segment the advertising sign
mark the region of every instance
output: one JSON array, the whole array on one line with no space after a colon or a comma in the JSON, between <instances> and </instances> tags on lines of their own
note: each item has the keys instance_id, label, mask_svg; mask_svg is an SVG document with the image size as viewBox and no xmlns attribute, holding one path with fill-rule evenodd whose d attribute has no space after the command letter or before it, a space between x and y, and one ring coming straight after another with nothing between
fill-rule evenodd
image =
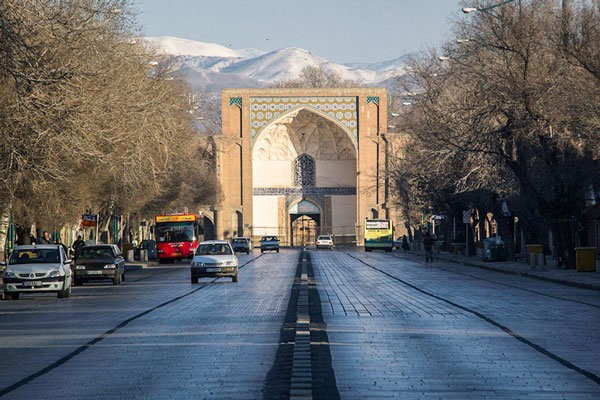
<instances>
[{"instance_id":1,"label":"advertising sign","mask_svg":"<svg viewBox=\"0 0 600 400\"><path fill-rule=\"evenodd\" d=\"M96 227L97 223L97 217L99 217L95 214L83 214L81 220L81 226L88 227Z\"/></svg>"},{"instance_id":2,"label":"advertising sign","mask_svg":"<svg viewBox=\"0 0 600 400\"><path fill-rule=\"evenodd\" d=\"M366 224L366 228L369 229L389 229L389 221L387 220L367 220Z\"/></svg>"},{"instance_id":3,"label":"advertising sign","mask_svg":"<svg viewBox=\"0 0 600 400\"><path fill-rule=\"evenodd\" d=\"M179 222L192 221L196 221L196 215L168 215L166 216L156 216L155 219L157 223L166 222Z\"/></svg>"}]
</instances>

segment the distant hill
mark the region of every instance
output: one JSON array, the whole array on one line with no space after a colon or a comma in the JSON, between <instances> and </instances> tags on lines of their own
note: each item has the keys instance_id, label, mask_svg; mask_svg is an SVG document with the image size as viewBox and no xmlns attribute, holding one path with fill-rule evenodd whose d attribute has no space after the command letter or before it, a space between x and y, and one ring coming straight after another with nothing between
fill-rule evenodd
<instances>
[{"instance_id":1,"label":"distant hill","mask_svg":"<svg viewBox=\"0 0 600 400\"><path fill-rule=\"evenodd\" d=\"M334 72L348 80L354 80L369 86L388 86L394 83L394 77L406 74L406 64L403 57L376 63L350 63L345 65L333 63L306 50L294 47L285 48L268 53L257 49L247 49L237 50L217 44L201 42L171 37L148 37L144 39L158 51L168 56L167 61L175 73L182 74L193 88L216 92L227 87L266 87L276 81L297 78L302 70L308 66L316 66L328 72Z\"/></svg>"}]
</instances>

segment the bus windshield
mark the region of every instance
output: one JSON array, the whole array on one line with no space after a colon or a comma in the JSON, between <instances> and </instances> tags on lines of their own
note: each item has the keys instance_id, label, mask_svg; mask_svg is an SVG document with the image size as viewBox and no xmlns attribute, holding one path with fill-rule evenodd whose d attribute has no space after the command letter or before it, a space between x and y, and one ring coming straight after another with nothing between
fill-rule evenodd
<instances>
[{"instance_id":1,"label":"bus windshield","mask_svg":"<svg viewBox=\"0 0 600 400\"><path fill-rule=\"evenodd\" d=\"M179 222L157 223L156 228L156 232L157 242L161 243L178 242L188 242L195 241L194 222L189 222Z\"/></svg>"}]
</instances>

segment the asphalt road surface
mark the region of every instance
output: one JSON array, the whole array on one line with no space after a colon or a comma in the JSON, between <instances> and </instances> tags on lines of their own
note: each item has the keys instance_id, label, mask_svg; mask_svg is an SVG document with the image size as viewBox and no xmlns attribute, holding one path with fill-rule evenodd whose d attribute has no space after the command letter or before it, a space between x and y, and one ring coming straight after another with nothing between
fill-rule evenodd
<instances>
[{"instance_id":1,"label":"asphalt road surface","mask_svg":"<svg viewBox=\"0 0 600 400\"><path fill-rule=\"evenodd\" d=\"M239 283L231 283L231 279L202 279L199 284L190 284L188 265L182 263L128 272L127 280L121 287L102 282L74 288L71 299L58 299L53 295L21 295L21 300L0 302L0 397L10 399L152 399L225 398L242 399L299 397L356 399L381 398L584 398L600 399L600 293L448 263L425 264L397 253L283 250L279 253L240 255ZM302 353L298 343L303 333L310 336L309 352Z\"/></svg>"}]
</instances>

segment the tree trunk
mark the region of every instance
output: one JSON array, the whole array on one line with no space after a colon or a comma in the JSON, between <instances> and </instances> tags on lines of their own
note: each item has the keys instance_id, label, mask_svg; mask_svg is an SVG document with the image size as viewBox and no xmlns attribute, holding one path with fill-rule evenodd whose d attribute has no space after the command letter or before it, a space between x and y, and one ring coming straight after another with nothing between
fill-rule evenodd
<instances>
[{"instance_id":1,"label":"tree trunk","mask_svg":"<svg viewBox=\"0 0 600 400\"><path fill-rule=\"evenodd\" d=\"M0 260L4 261L5 257L5 251L6 243L10 221L10 217L12 209L12 198L7 198L0 202Z\"/></svg>"}]
</instances>

